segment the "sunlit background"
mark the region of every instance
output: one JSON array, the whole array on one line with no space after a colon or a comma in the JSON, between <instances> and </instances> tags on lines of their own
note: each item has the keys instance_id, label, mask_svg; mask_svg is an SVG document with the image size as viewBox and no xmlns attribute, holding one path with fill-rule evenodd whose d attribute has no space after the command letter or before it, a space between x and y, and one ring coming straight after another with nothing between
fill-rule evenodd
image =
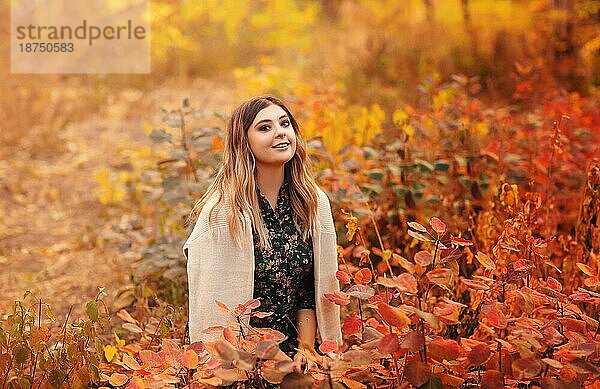
<instances>
[{"instance_id":1,"label":"sunlit background","mask_svg":"<svg viewBox=\"0 0 600 389\"><path fill-rule=\"evenodd\" d=\"M600 3L592 0L322 0L231 0L179 1L153 0L151 6L152 72L147 75L12 75L8 69L9 0L1 1L2 26L0 88L0 309L6 310L29 289L64 314L72 304L76 311L103 286L116 307L127 306L139 295L152 296L156 293L177 304L185 304L180 250L186 213L214 172L220 146L219 130L234 105L255 94L273 93L290 102L311 145L318 177L330 191L337 208L360 197L384 194L386 185L395 185L385 198L403 210L415 209L431 215L435 207L446 207L450 216L497 192L505 179L528 185L532 166L507 167L509 162L532 156L541 143L526 145L509 160L506 140L548 138L561 107L572 116L572 128L588 131L598 124L598 110L593 111L600 79ZM376 141L395 146L374 165L368 156L352 161L352 145L379 151ZM461 177L429 184L420 175L443 171L457 163ZM197 129L192 150L182 147L179 110L190 110L186 137ZM473 173L470 158L474 155L490 155L494 166ZM573 191L583 181L584 158L573 173ZM195 171L190 170L188 157L198 161L206 150L213 151L211 161L202 160ZM361 169L374 169L363 179L344 175ZM415 170L399 171L394 163L409 160ZM565 219L574 220L577 207L564 205ZM377 188L388 169L398 177ZM593 143L576 152L597 156ZM159 285L145 274L161 274Z\"/></svg>"}]
</instances>

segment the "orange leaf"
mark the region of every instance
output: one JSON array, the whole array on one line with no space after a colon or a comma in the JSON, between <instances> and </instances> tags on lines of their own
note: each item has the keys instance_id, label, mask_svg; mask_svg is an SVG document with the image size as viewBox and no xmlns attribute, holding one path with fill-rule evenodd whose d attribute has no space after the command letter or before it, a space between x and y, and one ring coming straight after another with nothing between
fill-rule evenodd
<instances>
[{"instance_id":1,"label":"orange leaf","mask_svg":"<svg viewBox=\"0 0 600 389\"><path fill-rule=\"evenodd\" d=\"M428 349L429 353L432 358L440 362L444 360L450 361L455 360L460 356L461 349L457 342L453 340L449 339L445 339L441 337L434 338L429 344Z\"/></svg>"},{"instance_id":2,"label":"orange leaf","mask_svg":"<svg viewBox=\"0 0 600 389\"><path fill-rule=\"evenodd\" d=\"M135 324L139 324L138 321L133 318L125 309L122 309L117 312L117 316L126 322L132 323Z\"/></svg>"},{"instance_id":3,"label":"orange leaf","mask_svg":"<svg viewBox=\"0 0 600 389\"><path fill-rule=\"evenodd\" d=\"M114 373L110 376L109 381L109 383L114 386L121 386L125 384L128 380L129 378L127 375L118 373Z\"/></svg>"},{"instance_id":4,"label":"orange leaf","mask_svg":"<svg viewBox=\"0 0 600 389\"><path fill-rule=\"evenodd\" d=\"M145 389L146 387L143 380L141 378L135 377L129 383L126 388L129 389Z\"/></svg>"},{"instance_id":5,"label":"orange leaf","mask_svg":"<svg viewBox=\"0 0 600 389\"><path fill-rule=\"evenodd\" d=\"M132 370L137 370L141 369L141 366L135 359L128 355L124 355L123 358L123 364L128 368Z\"/></svg>"},{"instance_id":6,"label":"orange leaf","mask_svg":"<svg viewBox=\"0 0 600 389\"><path fill-rule=\"evenodd\" d=\"M354 279L357 284L363 285L367 285L372 279L372 274L369 268L362 268L354 274Z\"/></svg>"},{"instance_id":7,"label":"orange leaf","mask_svg":"<svg viewBox=\"0 0 600 389\"><path fill-rule=\"evenodd\" d=\"M379 312L382 317L387 323L400 329L405 327L412 322L405 313L401 310L399 308L393 307L385 303L379 303L377 307Z\"/></svg>"},{"instance_id":8,"label":"orange leaf","mask_svg":"<svg viewBox=\"0 0 600 389\"><path fill-rule=\"evenodd\" d=\"M231 312L230 310L225 304L218 300L215 300L215 302L221 312L225 314L231 314Z\"/></svg>"},{"instance_id":9,"label":"orange leaf","mask_svg":"<svg viewBox=\"0 0 600 389\"><path fill-rule=\"evenodd\" d=\"M400 292L417 293L417 282L416 278L412 275L408 273L401 273L396 279L397 287Z\"/></svg>"},{"instance_id":10,"label":"orange leaf","mask_svg":"<svg viewBox=\"0 0 600 389\"><path fill-rule=\"evenodd\" d=\"M194 350L190 350L188 349L182 354L181 359L182 366L188 369L194 369L198 367L199 361L198 355Z\"/></svg>"},{"instance_id":11,"label":"orange leaf","mask_svg":"<svg viewBox=\"0 0 600 389\"><path fill-rule=\"evenodd\" d=\"M595 271L589 266L585 264L578 262L576 264L583 273L591 277L596 277L597 275Z\"/></svg>"}]
</instances>

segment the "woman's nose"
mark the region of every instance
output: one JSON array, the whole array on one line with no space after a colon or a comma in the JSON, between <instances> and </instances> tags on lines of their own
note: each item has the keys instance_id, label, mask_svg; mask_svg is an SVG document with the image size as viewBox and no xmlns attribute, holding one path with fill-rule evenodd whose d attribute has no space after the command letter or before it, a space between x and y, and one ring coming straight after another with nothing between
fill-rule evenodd
<instances>
[{"instance_id":1,"label":"woman's nose","mask_svg":"<svg viewBox=\"0 0 600 389\"><path fill-rule=\"evenodd\" d=\"M286 129L279 124L277 124L275 125L276 131L276 137L279 138L284 136L286 132Z\"/></svg>"}]
</instances>

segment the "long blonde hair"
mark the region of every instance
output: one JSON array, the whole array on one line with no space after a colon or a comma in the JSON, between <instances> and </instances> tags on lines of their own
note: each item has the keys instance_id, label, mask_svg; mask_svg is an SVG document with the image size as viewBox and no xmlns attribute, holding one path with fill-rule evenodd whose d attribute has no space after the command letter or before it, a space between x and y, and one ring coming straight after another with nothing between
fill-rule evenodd
<instances>
[{"instance_id":1,"label":"long blonde hair","mask_svg":"<svg viewBox=\"0 0 600 389\"><path fill-rule=\"evenodd\" d=\"M255 166L248 142L248 130L260 110L272 105L277 105L285 111L289 118L297 138L295 155L285 165L285 178L288 182L294 222L301 230L302 237L305 241L316 225L317 215L317 187L310 170L310 162L307 155L305 143L300 134L297 122L287 107L276 97L266 95L253 98L243 103L234 110L228 122L222 163L216 177L205 193L195 204L191 212L190 217L197 216L212 196L218 196L216 204L209 212L209 222L211 224L215 213L226 201L231 209L227 216L227 221L232 238L238 247L242 247L242 237L245 232L244 215L249 215L253 225L258 234L261 247L271 247L260 210L256 188L254 170Z\"/></svg>"}]
</instances>

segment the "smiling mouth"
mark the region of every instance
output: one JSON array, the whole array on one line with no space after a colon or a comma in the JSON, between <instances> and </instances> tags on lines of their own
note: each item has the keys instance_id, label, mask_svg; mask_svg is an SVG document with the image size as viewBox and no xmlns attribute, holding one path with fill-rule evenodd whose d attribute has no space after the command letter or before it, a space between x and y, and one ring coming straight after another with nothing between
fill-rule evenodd
<instances>
[{"instance_id":1,"label":"smiling mouth","mask_svg":"<svg viewBox=\"0 0 600 389\"><path fill-rule=\"evenodd\" d=\"M272 147L272 148L279 149L283 149L287 148L290 144L288 142L284 142Z\"/></svg>"}]
</instances>

